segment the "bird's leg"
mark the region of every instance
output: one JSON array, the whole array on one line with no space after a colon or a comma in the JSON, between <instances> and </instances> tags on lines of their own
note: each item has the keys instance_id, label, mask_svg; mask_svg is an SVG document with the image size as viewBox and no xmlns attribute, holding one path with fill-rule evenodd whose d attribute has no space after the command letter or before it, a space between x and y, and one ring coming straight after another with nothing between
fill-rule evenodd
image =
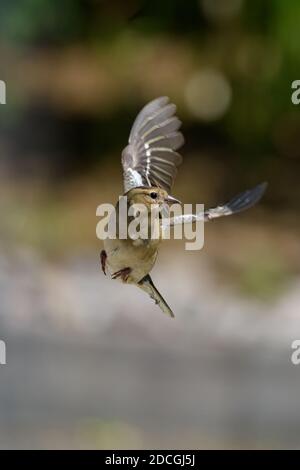
<instances>
[{"instance_id":1,"label":"bird's leg","mask_svg":"<svg viewBox=\"0 0 300 470\"><path fill-rule=\"evenodd\" d=\"M105 250L102 250L100 254L101 267L104 274L106 275L106 270L105 272L106 265L107 255Z\"/></svg>"},{"instance_id":2,"label":"bird's leg","mask_svg":"<svg viewBox=\"0 0 300 470\"><path fill-rule=\"evenodd\" d=\"M127 282L128 280L129 274L131 273L132 269L129 267L125 268L124 268L112 274L112 279L114 279L121 278L123 282Z\"/></svg>"}]
</instances>

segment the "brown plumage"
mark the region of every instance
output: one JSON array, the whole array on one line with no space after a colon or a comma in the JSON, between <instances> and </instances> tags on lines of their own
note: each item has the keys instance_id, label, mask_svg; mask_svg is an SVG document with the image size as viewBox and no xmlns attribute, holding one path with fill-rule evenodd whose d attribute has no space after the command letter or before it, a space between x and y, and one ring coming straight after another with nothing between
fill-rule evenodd
<instances>
[{"instance_id":1,"label":"brown plumage","mask_svg":"<svg viewBox=\"0 0 300 470\"><path fill-rule=\"evenodd\" d=\"M155 208L165 216L168 212L168 203L180 202L169 194L182 158L177 152L184 142L183 136L179 130L181 123L175 114L176 106L170 103L168 97L161 97L147 104L138 115L133 125L129 138L129 143L122 153L122 162L124 174L124 194L127 198L127 209L137 204L144 204L145 210L140 217L146 222L150 230L152 226L151 209ZM118 279L126 283L133 284L142 289L155 300L163 312L173 317L173 312L154 285L149 274L155 263L164 228L168 226L201 220L206 221L219 217L232 214L251 207L260 199L266 188L266 182L235 197L228 203L206 211L202 214L191 214L174 217L170 219L164 218L159 219L157 238L134 238L128 230L126 239L120 239L118 229L116 239L107 238L104 242L104 249L101 253L101 266L105 274L108 269L114 279ZM128 216L126 222L130 223L135 218L135 214ZM119 213L119 202L116 207L117 221Z\"/></svg>"}]
</instances>

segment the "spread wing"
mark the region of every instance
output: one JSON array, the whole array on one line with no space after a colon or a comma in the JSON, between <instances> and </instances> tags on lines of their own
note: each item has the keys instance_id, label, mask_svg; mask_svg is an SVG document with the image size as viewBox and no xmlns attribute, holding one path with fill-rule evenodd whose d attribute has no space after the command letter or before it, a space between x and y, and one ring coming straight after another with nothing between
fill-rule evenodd
<instances>
[{"instance_id":1,"label":"spread wing","mask_svg":"<svg viewBox=\"0 0 300 470\"><path fill-rule=\"evenodd\" d=\"M181 122L176 115L176 106L169 102L169 97L160 97L150 102L141 110L136 119L131 130L129 138L129 143L122 153L122 159L124 182L124 193L133 188L141 186L156 186L161 187L169 192L176 175L178 164L179 166L183 158L175 151L183 145L184 141L182 133L178 131L181 125Z\"/></svg>"}]
</instances>

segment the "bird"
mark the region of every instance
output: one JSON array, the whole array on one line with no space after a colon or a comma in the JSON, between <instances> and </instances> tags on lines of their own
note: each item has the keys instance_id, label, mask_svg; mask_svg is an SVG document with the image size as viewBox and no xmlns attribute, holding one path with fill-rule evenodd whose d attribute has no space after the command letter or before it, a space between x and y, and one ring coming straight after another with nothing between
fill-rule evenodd
<instances>
[{"instance_id":1,"label":"bird","mask_svg":"<svg viewBox=\"0 0 300 470\"><path fill-rule=\"evenodd\" d=\"M182 162L182 157L177 151L184 143L184 138L180 129L182 124L176 114L176 107L166 95L153 100L144 106L137 116L131 129L127 146L123 150L121 159L123 171L124 192L116 206L117 217L120 209L120 201L124 198L128 211L137 204L143 204L146 209L145 217L150 224L150 217L151 209L158 207L162 214L168 214L168 205L176 203L180 204L180 201L170 194L178 167ZM250 208L260 200L266 189L268 183L264 182L251 189L247 190L232 198L229 202L207 210L201 213L178 215L171 218L163 217L159 218L159 232L158 237L138 239L129 235L125 238L120 237L120 228L117 222L116 237L109 237L104 240L104 248L100 254L100 260L103 273L110 272L112 279L117 279L127 284L133 284L148 294L166 315L174 317L173 311L153 283L150 273L156 261L160 244L163 238L163 232L165 228L179 224L196 222L201 220L205 222L219 217L231 215ZM135 215L127 216L127 223L133 220Z\"/></svg>"}]
</instances>

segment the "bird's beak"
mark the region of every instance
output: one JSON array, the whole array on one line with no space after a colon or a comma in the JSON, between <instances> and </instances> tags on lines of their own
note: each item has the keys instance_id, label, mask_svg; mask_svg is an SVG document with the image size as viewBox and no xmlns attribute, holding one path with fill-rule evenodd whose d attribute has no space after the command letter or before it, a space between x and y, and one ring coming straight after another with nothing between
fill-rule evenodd
<instances>
[{"instance_id":1,"label":"bird's beak","mask_svg":"<svg viewBox=\"0 0 300 470\"><path fill-rule=\"evenodd\" d=\"M169 194L165 200L169 205L170 203L170 205L175 203L182 204L181 201L180 201L174 197L170 195Z\"/></svg>"}]
</instances>

